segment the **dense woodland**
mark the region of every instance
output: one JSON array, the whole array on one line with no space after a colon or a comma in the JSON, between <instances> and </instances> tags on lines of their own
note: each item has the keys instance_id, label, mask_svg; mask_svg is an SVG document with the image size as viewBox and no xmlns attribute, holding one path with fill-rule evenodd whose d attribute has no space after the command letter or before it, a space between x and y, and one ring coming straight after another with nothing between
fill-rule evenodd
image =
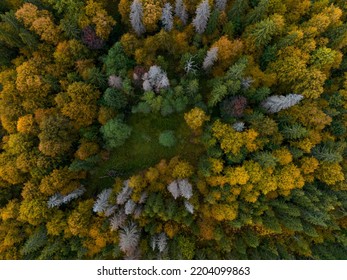
<instances>
[{"instance_id":1,"label":"dense woodland","mask_svg":"<svg viewBox=\"0 0 347 280\"><path fill-rule=\"evenodd\" d=\"M347 2L342 0L23 0L1 0L0 8L0 259L347 259L347 55Z\"/></svg>"}]
</instances>

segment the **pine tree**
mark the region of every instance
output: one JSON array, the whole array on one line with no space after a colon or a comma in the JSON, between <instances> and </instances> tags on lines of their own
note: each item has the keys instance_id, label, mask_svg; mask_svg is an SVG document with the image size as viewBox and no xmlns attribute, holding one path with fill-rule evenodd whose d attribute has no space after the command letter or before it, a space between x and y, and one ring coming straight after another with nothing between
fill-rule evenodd
<instances>
[{"instance_id":1,"label":"pine tree","mask_svg":"<svg viewBox=\"0 0 347 280\"><path fill-rule=\"evenodd\" d=\"M275 233L282 233L282 229L280 224L278 220L273 214L271 215L267 213L262 217L262 223L266 229L268 229L274 232Z\"/></svg>"},{"instance_id":2,"label":"pine tree","mask_svg":"<svg viewBox=\"0 0 347 280\"><path fill-rule=\"evenodd\" d=\"M99 194L97 199L93 207L93 211L97 213L101 213L105 211L110 205L108 201L112 192L112 189L110 188L106 189L105 189Z\"/></svg>"},{"instance_id":3,"label":"pine tree","mask_svg":"<svg viewBox=\"0 0 347 280\"><path fill-rule=\"evenodd\" d=\"M162 70L160 66L155 65L150 67L149 71L145 74L143 78L144 80L143 84L143 88L145 91L149 91L153 90L159 93L160 89L167 88L170 86L169 80L165 71Z\"/></svg>"},{"instance_id":4,"label":"pine tree","mask_svg":"<svg viewBox=\"0 0 347 280\"><path fill-rule=\"evenodd\" d=\"M250 87L254 81L252 78L253 77L245 77L247 78L242 78L241 83L242 88L246 90L250 88Z\"/></svg>"},{"instance_id":5,"label":"pine tree","mask_svg":"<svg viewBox=\"0 0 347 280\"><path fill-rule=\"evenodd\" d=\"M159 252L164 252L167 248L167 239L168 239L165 233L163 232L159 234L156 237L156 247L158 248Z\"/></svg>"},{"instance_id":6,"label":"pine tree","mask_svg":"<svg viewBox=\"0 0 347 280\"><path fill-rule=\"evenodd\" d=\"M50 197L48 201L48 206L49 208L58 207L63 204L67 204L68 203L72 200L76 199L84 194L86 190L83 186L82 186L77 189L73 191L69 194L64 196L59 193L57 193Z\"/></svg>"},{"instance_id":7,"label":"pine tree","mask_svg":"<svg viewBox=\"0 0 347 280\"><path fill-rule=\"evenodd\" d=\"M146 202L148 195L148 193L147 192L143 192L141 195L138 203L140 204L144 204Z\"/></svg>"},{"instance_id":8,"label":"pine tree","mask_svg":"<svg viewBox=\"0 0 347 280\"><path fill-rule=\"evenodd\" d=\"M120 90L123 88L123 81L121 77L114 75L110 75L108 79L108 84L109 86L114 88Z\"/></svg>"},{"instance_id":9,"label":"pine tree","mask_svg":"<svg viewBox=\"0 0 347 280\"><path fill-rule=\"evenodd\" d=\"M264 20L256 24L255 24L254 28L251 33L252 40L254 40L254 43L256 47L264 46L268 44L271 40L274 35L278 32L279 28L277 23L273 20L269 18L268 18Z\"/></svg>"},{"instance_id":10,"label":"pine tree","mask_svg":"<svg viewBox=\"0 0 347 280\"><path fill-rule=\"evenodd\" d=\"M141 205L137 205L133 213L133 215L135 219L139 219L143 211L143 206Z\"/></svg>"},{"instance_id":11,"label":"pine tree","mask_svg":"<svg viewBox=\"0 0 347 280\"><path fill-rule=\"evenodd\" d=\"M207 53L203 63L203 69L206 70L210 69L218 59L218 47L212 47Z\"/></svg>"},{"instance_id":12,"label":"pine tree","mask_svg":"<svg viewBox=\"0 0 347 280\"><path fill-rule=\"evenodd\" d=\"M196 15L192 23L197 33L200 34L204 33L205 30L207 26L208 20L210 16L210 8L208 0L205 0L199 4L196 10Z\"/></svg>"},{"instance_id":13,"label":"pine tree","mask_svg":"<svg viewBox=\"0 0 347 280\"><path fill-rule=\"evenodd\" d=\"M178 184L176 180L174 180L174 181L170 183L167 187L168 191L171 193L175 200L176 199L181 195L181 194Z\"/></svg>"},{"instance_id":14,"label":"pine tree","mask_svg":"<svg viewBox=\"0 0 347 280\"><path fill-rule=\"evenodd\" d=\"M125 222L126 222L127 216L124 211L125 210L119 210L110 220L111 231L115 231L124 226Z\"/></svg>"},{"instance_id":15,"label":"pine tree","mask_svg":"<svg viewBox=\"0 0 347 280\"><path fill-rule=\"evenodd\" d=\"M333 163L337 163L342 161L343 159L343 154L346 147L346 143L341 143L333 142L329 142L323 143L314 147L312 150L312 155L320 161L322 162Z\"/></svg>"},{"instance_id":16,"label":"pine tree","mask_svg":"<svg viewBox=\"0 0 347 280\"><path fill-rule=\"evenodd\" d=\"M152 250L154 251L156 249L156 245L157 237L156 235L153 235L151 239L151 244L150 242Z\"/></svg>"},{"instance_id":17,"label":"pine tree","mask_svg":"<svg viewBox=\"0 0 347 280\"><path fill-rule=\"evenodd\" d=\"M118 205L122 205L126 203L126 201L130 198L131 192L132 194L133 189L129 187L129 180L127 180L123 182L123 187L121 191L117 196L117 203Z\"/></svg>"},{"instance_id":18,"label":"pine tree","mask_svg":"<svg viewBox=\"0 0 347 280\"><path fill-rule=\"evenodd\" d=\"M267 151L263 151L265 152L260 152L256 154L255 153L254 159L262 166L266 168L273 167L275 167L277 163L277 161L275 157L269 152Z\"/></svg>"},{"instance_id":19,"label":"pine tree","mask_svg":"<svg viewBox=\"0 0 347 280\"><path fill-rule=\"evenodd\" d=\"M105 217L109 217L114 214L117 209L117 207L118 206L115 205L107 207L105 211L104 212Z\"/></svg>"},{"instance_id":20,"label":"pine tree","mask_svg":"<svg viewBox=\"0 0 347 280\"><path fill-rule=\"evenodd\" d=\"M192 74L196 73L197 67L193 58L195 57L191 56L190 56L188 60L185 62L184 69L186 73L187 74L192 73Z\"/></svg>"},{"instance_id":21,"label":"pine tree","mask_svg":"<svg viewBox=\"0 0 347 280\"><path fill-rule=\"evenodd\" d=\"M22 249L21 248L21 252L23 255L27 255L34 252L39 250L41 248L46 245L47 241L47 232L44 226L42 226L36 229L36 230L29 238L25 243Z\"/></svg>"},{"instance_id":22,"label":"pine tree","mask_svg":"<svg viewBox=\"0 0 347 280\"><path fill-rule=\"evenodd\" d=\"M140 0L134 0L132 4L131 3L130 21L133 28L137 35L140 36L146 31L143 22L143 9L142 4Z\"/></svg>"},{"instance_id":23,"label":"pine tree","mask_svg":"<svg viewBox=\"0 0 347 280\"><path fill-rule=\"evenodd\" d=\"M233 129L234 129L238 132L240 132L244 131L245 127L245 123L243 122L237 122L232 125Z\"/></svg>"},{"instance_id":24,"label":"pine tree","mask_svg":"<svg viewBox=\"0 0 347 280\"><path fill-rule=\"evenodd\" d=\"M187 200L184 200L184 205L187 211L192 214L194 213L194 208L192 204Z\"/></svg>"},{"instance_id":25,"label":"pine tree","mask_svg":"<svg viewBox=\"0 0 347 280\"><path fill-rule=\"evenodd\" d=\"M107 88L102 98L104 105L117 109L121 109L125 107L127 104L127 98L125 94L119 90L117 90L113 88Z\"/></svg>"},{"instance_id":26,"label":"pine tree","mask_svg":"<svg viewBox=\"0 0 347 280\"><path fill-rule=\"evenodd\" d=\"M63 197L63 203L65 204L69 202L74 199L76 199L81 196L86 192L86 190L84 186L82 186L80 187L69 194Z\"/></svg>"},{"instance_id":27,"label":"pine tree","mask_svg":"<svg viewBox=\"0 0 347 280\"><path fill-rule=\"evenodd\" d=\"M130 199L126 202L125 207L125 214L128 215L132 214L134 212L136 205L136 203L132 200Z\"/></svg>"},{"instance_id":28,"label":"pine tree","mask_svg":"<svg viewBox=\"0 0 347 280\"><path fill-rule=\"evenodd\" d=\"M181 179L177 181L179 188L179 189L181 196L187 199L190 199L192 196L193 195L192 190L192 186L189 182L188 179Z\"/></svg>"},{"instance_id":29,"label":"pine tree","mask_svg":"<svg viewBox=\"0 0 347 280\"><path fill-rule=\"evenodd\" d=\"M64 196L58 193L50 197L47 203L49 208L58 207L63 204L63 200Z\"/></svg>"},{"instance_id":30,"label":"pine tree","mask_svg":"<svg viewBox=\"0 0 347 280\"><path fill-rule=\"evenodd\" d=\"M137 247L140 240L140 232L136 224L132 222L131 222L126 226L122 227L120 232L119 233L119 244L120 248L128 257L132 255L136 252Z\"/></svg>"},{"instance_id":31,"label":"pine tree","mask_svg":"<svg viewBox=\"0 0 347 280\"><path fill-rule=\"evenodd\" d=\"M287 139L291 139L291 140L295 139L299 139L304 137L307 136L308 132L306 128L301 125L297 123L290 125L284 125L282 129L281 130L282 135Z\"/></svg>"},{"instance_id":32,"label":"pine tree","mask_svg":"<svg viewBox=\"0 0 347 280\"><path fill-rule=\"evenodd\" d=\"M220 11L224 11L226 7L227 1L228 0L216 0L215 3L215 7Z\"/></svg>"},{"instance_id":33,"label":"pine tree","mask_svg":"<svg viewBox=\"0 0 347 280\"><path fill-rule=\"evenodd\" d=\"M222 84L218 84L213 87L210 98L209 97L208 105L209 107L213 107L216 105L228 95L228 89L226 85Z\"/></svg>"},{"instance_id":34,"label":"pine tree","mask_svg":"<svg viewBox=\"0 0 347 280\"><path fill-rule=\"evenodd\" d=\"M116 42L108 51L107 56L103 59L106 72L106 76L116 75L120 77L125 78L124 72L126 74L128 70L131 69L134 63L133 62L128 56L125 52L125 48L123 46L121 42ZM124 80L123 83L122 89L124 90L125 82Z\"/></svg>"},{"instance_id":35,"label":"pine tree","mask_svg":"<svg viewBox=\"0 0 347 280\"><path fill-rule=\"evenodd\" d=\"M184 2L183 4L183 0L176 0L175 5L175 15L180 18L183 24L185 25L187 24L188 16L186 8Z\"/></svg>"},{"instance_id":36,"label":"pine tree","mask_svg":"<svg viewBox=\"0 0 347 280\"><path fill-rule=\"evenodd\" d=\"M170 3L166 3L163 8L162 11L162 15L161 19L165 30L169 32L170 31L172 30L173 26L173 25L172 7Z\"/></svg>"},{"instance_id":37,"label":"pine tree","mask_svg":"<svg viewBox=\"0 0 347 280\"><path fill-rule=\"evenodd\" d=\"M258 247L260 242L258 237L256 233L252 230L248 229L243 233L243 239L247 245L254 248Z\"/></svg>"},{"instance_id":38,"label":"pine tree","mask_svg":"<svg viewBox=\"0 0 347 280\"><path fill-rule=\"evenodd\" d=\"M210 14L210 15L206 29L205 28L206 35L211 35L215 33L218 28L218 26L220 18L221 12L217 9L213 9Z\"/></svg>"},{"instance_id":39,"label":"pine tree","mask_svg":"<svg viewBox=\"0 0 347 280\"><path fill-rule=\"evenodd\" d=\"M265 109L270 113L275 113L281 111L281 110L289 108L295 105L300 102L303 98L303 96L298 94L291 94L284 96L280 96L276 95L268 97L267 99L263 101L261 105Z\"/></svg>"}]
</instances>

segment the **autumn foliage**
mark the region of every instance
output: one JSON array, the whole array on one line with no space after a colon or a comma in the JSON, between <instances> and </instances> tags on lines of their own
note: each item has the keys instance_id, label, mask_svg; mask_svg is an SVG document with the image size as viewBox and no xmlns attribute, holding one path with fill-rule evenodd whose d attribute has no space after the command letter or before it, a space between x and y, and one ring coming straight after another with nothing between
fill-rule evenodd
<instances>
[{"instance_id":1,"label":"autumn foliage","mask_svg":"<svg viewBox=\"0 0 347 280\"><path fill-rule=\"evenodd\" d=\"M347 141L347 6L344 1L273 0L269 1L244 0L226 1L91 0L61 1L46 0L24 1L0 1L0 259L341 259L346 260L347 204Z\"/></svg>"}]
</instances>

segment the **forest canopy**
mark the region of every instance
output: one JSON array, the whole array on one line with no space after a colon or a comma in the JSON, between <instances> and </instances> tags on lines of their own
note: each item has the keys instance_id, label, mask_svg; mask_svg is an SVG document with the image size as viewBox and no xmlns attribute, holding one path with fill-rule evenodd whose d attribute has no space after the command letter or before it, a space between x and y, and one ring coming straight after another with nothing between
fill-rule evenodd
<instances>
[{"instance_id":1,"label":"forest canopy","mask_svg":"<svg viewBox=\"0 0 347 280\"><path fill-rule=\"evenodd\" d=\"M3 0L0 6L0 259L347 259L347 2L343 0L60 0Z\"/></svg>"}]
</instances>

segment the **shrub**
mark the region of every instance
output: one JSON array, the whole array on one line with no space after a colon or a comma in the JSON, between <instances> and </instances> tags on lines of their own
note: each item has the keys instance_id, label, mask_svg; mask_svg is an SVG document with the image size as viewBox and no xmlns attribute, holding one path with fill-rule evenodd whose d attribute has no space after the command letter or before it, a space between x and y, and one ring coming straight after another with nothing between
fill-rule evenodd
<instances>
[{"instance_id":1,"label":"shrub","mask_svg":"<svg viewBox=\"0 0 347 280\"><path fill-rule=\"evenodd\" d=\"M176 143L176 139L173 131L169 130L162 132L159 136L159 142L162 146L167 147L173 147Z\"/></svg>"}]
</instances>

